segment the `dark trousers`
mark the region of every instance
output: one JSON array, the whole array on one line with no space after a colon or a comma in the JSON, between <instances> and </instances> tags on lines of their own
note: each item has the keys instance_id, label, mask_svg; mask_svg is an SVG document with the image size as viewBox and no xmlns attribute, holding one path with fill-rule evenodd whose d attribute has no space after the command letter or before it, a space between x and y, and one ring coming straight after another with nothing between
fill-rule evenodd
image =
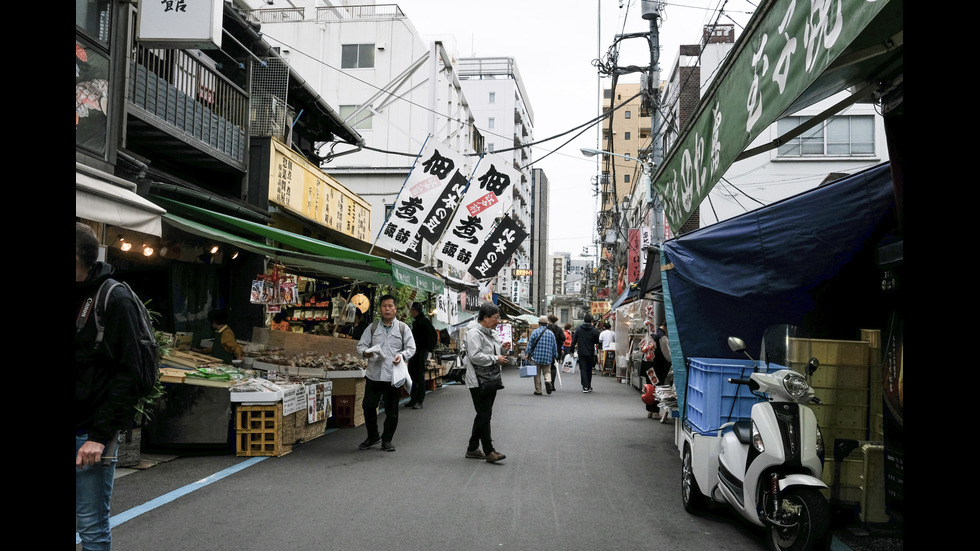
<instances>
[{"instance_id":1,"label":"dark trousers","mask_svg":"<svg viewBox=\"0 0 980 551\"><path fill-rule=\"evenodd\" d=\"M476 413L468 446L468 451L476 450L482 443L482 449L486 455L494 451L491 435L491 421L493 404L495 400L496 390L484 392L477 388L471 388L470 391Z\"/></svg>"},{"instance_id":2,"label":"dark trousers","mask_svg":"<svg viewBox=\"0 0 980 551\"><path fill-rule=\"evenodd\" d=\"M363 411L369 439L373 441L378 439L378 414L377 409L382 400L385 413L385 419L382 433L380 437L383 442L391 442L393 436L397 427L398 419L398 404L400 400L401 387L395 388L388 382L366 379L365 390L363 401Z\"/></svg>"},{"instance_id":3,"label":"dark trousers","mask_svg":"<svg viewBox=\"0 0 980 551\"><path fill-rule=\"evenodd\" d=\"M410 404L420 404L424 401L425 395L425 358L426 354L422 353L412 357L409 361L409 372L412 382L412 389L410 395Z\"/></svg>"},{"instance_id":4,"label":"dark trousers","mask_svg":"<svg viewBox=\"0 0 980 551\"><path fill-rule=\"evenodd\" d=\"M581 380L583 389L587 389L591 388L591 381L596 360L596 356L585 356L579 353L578 361Z\"/></svg>"}]
</instances>

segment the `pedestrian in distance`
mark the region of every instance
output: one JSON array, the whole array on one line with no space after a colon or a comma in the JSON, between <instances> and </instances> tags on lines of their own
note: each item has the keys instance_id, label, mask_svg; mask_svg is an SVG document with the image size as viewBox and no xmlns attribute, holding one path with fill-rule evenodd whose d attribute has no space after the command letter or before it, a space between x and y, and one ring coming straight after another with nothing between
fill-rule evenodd
<instances>
[{"instance_id":1,"label":"pedestrian in distance","mask_svg":"<svg viewBox=\"0 0 980 551\"><path fill-rule=\"evenodd\" d=\"M396 365L410 360L416 354L416 344L409 326L396 318L397 309L393 295L385 295L378 301L382 319L371 324L363 333L357 345L357 352L368 359L363 406L367 437L358 447L363 450L370 448L381 441L381 450L395 452L392 440L398 424L398 404L400 399L401 387L395 387L392 383ZM383 431L379 435L378 422L378 405L383 401L385 413Z\"/></svg>"},{"instance_id":2,"label":"pedestrian in distance","mask_svg":"<svg viewBox=\"0 0 980 551\"><path fill-rule=\"evenodd\" d=\"M591 382L600 343L600 333L592 324L593 319L590 314L586 314L584 318L584 323L579 326L573 334L572 345L573 350L577 350L581 382L583 389L583 393L587 393L592 392Z\"/></svg>"},{"instance_id":3,"label":"pedestrian in distance","mask_svg":"<svg viewBox=\"0 0 980 551\"><path fill-rule=\"evenodd\" d=\"M466 458L483 459L493 464L507 457L495 450L491 433L491 425L492 411L497 389L482 390L476 372L477 367L486 368L494 366L498 369L507 362L507 356L502 353L510 348L510 343L501 344L494 332L500 318L499 308L491 302L482 304L477 315L477 320L469 325L464 338L466 375L464 381L470 392L476 414L465 456Z\"/></svg>"},{"instance_id":4,"label":"pedestrian in distance","mask_svg":"<svg viewBox=\"0 0 980 551\"><path fill-rule=\"evenodd\" d=\"M98 261L99 243L95 233L89 226L76 222L76 394L74 410L76 430L76 528L84 550L109 549L111 545L110 506L117 455L118 433L132 425L139 396L136 390L140 358L139 307L134 296L117 286L107 295L101 319L104 324L103 339L99 345L93 310L102 306L96 304L100 287L115 271L108 263Z\"/></svg>"},{"instance_id":5,"label":"pedestrian in distance","mask_svg":"<svg viewBox=\"0 0 980 551\"><path fill-rule=\"evenodd\" d=\"M425 363L429 353L435 348L437 339L435 330L431 322L425 315L423 306L417 302L412 302L409 313L413 319L412 332L416 346L416 353L409 361L409 371L412 381L411 399L406 403L406 407L414 409L422 409L425 396Z\"/></svg>"},{"instance_id":6,"label":"pedestrian in distance","mask_svg":"<svg viewBox=\"0 0 980 551\"><path fill-rule=\"evenodd\" d=\"M573 340L572 324L567 322L564 326L564 332L565 336L564 340L563 349L564 355L573 354L572 344ZM562 359L564 362L564 357Z\"/></svg>"},{"instance_id":7,"label":"pedestrian in distance","mask_svg":"<svg viewBox=\"0 0 980 551\"><path fill-rule=\"evenodd\" d=\"M557 371L564 357L564 349L565 333L557 324L558 318L553 313L547 316L549 321L548 328L554 333L556 341L556 356L555 361L552 363L551 372L552 387L557 379Z\"/></svg>"},{"instance_id":8,"label":"pedestrian in distance","mask_svg":"<svg viewBox=\"0 0 980 551\"><path fill-rule=\"evenodd\" d=\"M551 370L557 356L557 347L554 334L548 327L548 316L540 316L539 321L539 327L531 333L528 343L528 355L536 367L536 374L534 380L534 395L542 395L542 379L544 379L545 388L549 396L554 390Z\"/></svg>"},{"instance_id":9,"label":"pedestrian in distance","mask_svg":"<svg viewBox=\"0 0 980 551\"><path fill-rule=\"evenodd\" d=\"M611 329L611 324L607 321L602 323L603 330L600 334L601 352L600 351L601 366L601 370L611 369L611 367L605 365L607 357L606 351L615 350L615 334Z\"/></svg>"}]
</instances>

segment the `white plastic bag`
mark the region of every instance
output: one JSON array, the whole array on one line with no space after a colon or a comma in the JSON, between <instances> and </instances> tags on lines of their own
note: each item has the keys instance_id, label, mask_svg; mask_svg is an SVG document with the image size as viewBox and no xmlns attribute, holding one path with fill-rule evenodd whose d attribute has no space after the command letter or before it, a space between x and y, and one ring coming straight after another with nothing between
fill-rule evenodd
<instances>
[{"instance_id":1,"label":"white plastic bag","mask_svg":"<svg viewBox=\"0 0 980 551\"><path fill-rule=\"evenodd\" d=\"M570 354L568 354L563 361L562 367L562 371L566 373L573 374L576 372L577 362L574 357Z\"/></svg>"},{"instance_id":2,"label":"white plastic bag","mask_svg":"<svg viewBox=\"0 0 980 551\"><path fill-rule=\"evenodd\" d=\"M404 386L405 390L410 393L412 388L412 381L408 369L407 362L403 359L397 363L393 364L392 381L392 386L396 387L396 388Z\"/></svg>"}]
</instances>

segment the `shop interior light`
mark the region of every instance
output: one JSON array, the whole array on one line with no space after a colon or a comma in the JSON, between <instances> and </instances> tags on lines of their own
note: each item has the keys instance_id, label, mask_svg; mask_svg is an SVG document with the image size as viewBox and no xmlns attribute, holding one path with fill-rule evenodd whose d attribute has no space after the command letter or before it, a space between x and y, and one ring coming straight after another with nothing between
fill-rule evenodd
<instances>
[{"instance_id":1,"label":"shop interior light","mask_svg":"<svg viewBox=\"0 0 980 551\"><path fill-rule=\"evenodd\" d=\"M132 247L132 243L123 240L120 246L121 250L125 252L129 251Z\"/></svg>"},{"instance_id":2,"label":"shop interior light","mask_svg":"<svg viewBox=\"0 0 980 551\"><path fill-rule=\"evenodd\" d=\"M153 255L154 253L154 249L149 245L144 243L142 246L142 252L144 256L148 257Z\"/></svg>"},{"instance_id":3,"label":"shop interior light","mask_svg":"<svg viewBox=\"0 0 980 551\"><path fill-rule=\"evenodd\" d=\"M215 245L210 249L210 253L212 254L216 254L219 250L219 246Z\"/></svg>"},{"instance_id":4,"label":"shop interior light","mask_svg":"<svg viewBox=\"0 0 980 551\"><path fill-rule=\"evenodd\" d=\"M236 250L231 256L231 258L232 260L237 259L238 255L239 255L239 251Z\"/></svg>"}]
</instances>

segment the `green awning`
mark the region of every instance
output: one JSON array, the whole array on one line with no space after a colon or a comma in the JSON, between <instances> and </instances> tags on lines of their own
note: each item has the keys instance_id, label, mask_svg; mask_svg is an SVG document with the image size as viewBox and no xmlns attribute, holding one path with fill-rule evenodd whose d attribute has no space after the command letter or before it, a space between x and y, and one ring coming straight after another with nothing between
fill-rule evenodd
<instances>
[{"instance_id":1,"label":"green awning","mask_svg":"<svg viewBox=\"0 0 980 551\"><path fill-rule=\"evenodd\" d=\"M164 219L179 229L237 246L245 250L273 258L287 266L291 264L309 269L325 275L394 286L407 286L434 293L443 293L445 286L439 277L391 260L328 243L290 232L164 198L154 196L153 200L167 206L168 212ZM297 249L290 251L249 240L233 233L229 230L243 231Z\"/></svg>"},{"instance_id":2,"label":"green awning","mask_svg":"<svg viewBox=\"0 0 980 551\"><path fill-rule=\"evenodd\" d=\"M679 229L733 163L762 131L778 119L852 87L862 89L873 83L885 83L903 75L903 0L847 0L812 4L787 0L763 0L699 103L694 116L663 160L652 180L652 190L663 198L665 213L672 228Z\"/></svg>"}]
</instances>

